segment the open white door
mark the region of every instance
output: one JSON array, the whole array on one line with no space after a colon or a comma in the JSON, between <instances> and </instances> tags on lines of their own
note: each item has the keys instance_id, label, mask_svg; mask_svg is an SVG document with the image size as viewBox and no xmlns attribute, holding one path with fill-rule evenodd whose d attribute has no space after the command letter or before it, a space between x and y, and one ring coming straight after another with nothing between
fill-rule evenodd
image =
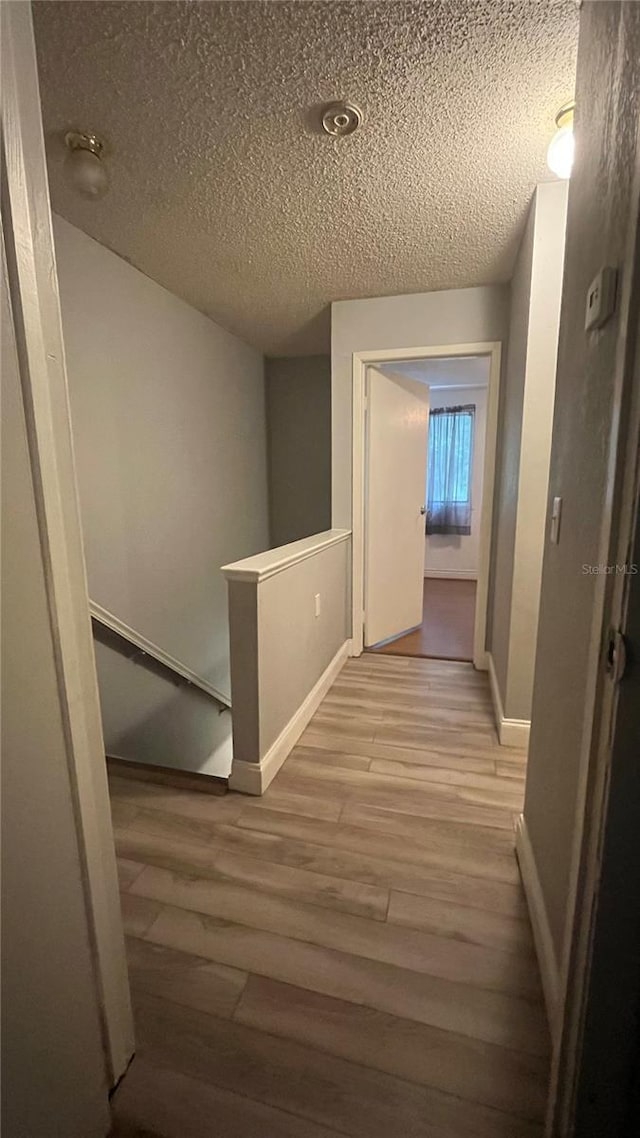
<instances>
[{"instance_id":1,"label":"open white door","mask_svg":"<svg viewBox=\"0 0 640 1138\"><path fill-rule=\"evenodd\" d=\"M425 517L429 398L429 386L399 376L390 377L370 367L367 371L366 481L365 490L365 616L364 644L370 646L398 635L422 623L425 538Z\"/></svg>"}]
</instances>

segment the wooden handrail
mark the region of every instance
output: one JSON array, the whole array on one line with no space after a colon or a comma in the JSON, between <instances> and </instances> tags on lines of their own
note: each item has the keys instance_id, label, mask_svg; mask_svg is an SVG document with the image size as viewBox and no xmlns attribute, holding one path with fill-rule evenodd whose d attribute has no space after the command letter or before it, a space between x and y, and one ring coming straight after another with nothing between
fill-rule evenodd
<instances>
[{"instance_id":1,"label":"wooden handrail","mask_svg":"<svg viewBox=\"0 0 640 1138\"><path fill-rule=\"evenodd\" d=\"M140 653L153 659L190 685L198 688L214 699L225 708L231 708L231 699L187 666L156 645L110 612L90 599L89 607L92 620L106 628L120 638L137 648Z\"/></svg>"}]
</instances>

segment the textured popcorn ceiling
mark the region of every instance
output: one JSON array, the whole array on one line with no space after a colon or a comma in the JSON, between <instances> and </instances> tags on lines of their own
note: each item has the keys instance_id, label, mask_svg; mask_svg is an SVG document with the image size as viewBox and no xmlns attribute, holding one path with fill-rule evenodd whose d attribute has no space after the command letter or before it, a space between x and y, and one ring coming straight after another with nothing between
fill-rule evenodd
<instances>
[{"instance_id":1,"label":"textured popcorn ceiling","mask_svg":"<svg viewBox=\"0 0 640 1138\"><path fill-rule=\"evenodd\" d=\"M573 92L578 16L575 0L430 0L420 3L337 0L199 2L46 2L34 4L53 208L176 294L271 355L328 351L331 300L476 285L509 279L526 210L535 183L546 178L545 153L557 109ZM109 143L112 188L102 202L90 203L76 196L63 180L61 133L71 127L96 131ZM337 97L351 97L364 111L364 126L352 137L335 140L318 131L318 105Z\"/></svg>"}]
</instances>

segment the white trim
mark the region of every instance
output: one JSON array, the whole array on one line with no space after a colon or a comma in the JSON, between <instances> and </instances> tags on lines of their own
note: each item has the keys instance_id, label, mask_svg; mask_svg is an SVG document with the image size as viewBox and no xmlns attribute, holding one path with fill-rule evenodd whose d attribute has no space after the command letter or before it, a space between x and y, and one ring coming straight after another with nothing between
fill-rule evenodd
<instances>
[{"instance_id":1,"label":"white trim","mask_svg":"<svg viewBox=\"0 0 640 1138\"><path fill-rule=\"evenodd\" d=\"M488 391L482 507L480 529L480 551L477 577L478 585L475 613L473 663L477 669L486 670L487 661L485 645L494 488L502 346L500 340L487 342L354 352L352 358L352 655L359 655L363 652L364 572L365 477L365 384L366 368L369 364L435 358L487 355L491 358Z\"/></svg>"},{"instance_id":2,"label":"white trim","mask_svg":"<svg viewBox=\"0 0 640 1138\"><path fill-rule=\"evenodd\" d=\"M2 117L8 209L2 213L5 237L15 263L15 282L11 279L12 309L20 312L22 347L21 380L57 670L60 705L67 744L68 773L82 863L86 906L102 1023L109 1080L114 1085L126 1069L133 1050L133 1028L95 666L76 480L64 349L31 12L29 3L2 4Z\"/></svg>"},{"instance_id":3,"label":"white trim","mask_svg":"<svg viewBox=\"0 0 640 1138\"><path fill-rule=\"evenodd\" d=\"M89 600L89 608L91 617L139 649L143 654L152 658L179 675L189 683L201 689L227 708L231 708L231 698L204 679L187 666L156 645L110 612L95 602Z\"/></svg>"},{"instance_id":4,"label":"white trim","mask_svg":"<svg viewBox=\"0 0 640 1138\"><path fill-rule=\"evenodd\" d=\"M332 529L294 542L221 567L221 571L227 580L239 580L259 583L299 562L316 555L320 551L347 540L352 531L344 529Z\"/></svg>"},{"instance_id":5,"label":"white trim","mask_svg":"<svg viewBox=\"0 0 640 1138\"><path fill-rule=\"evenodd\" d=\"M469 580L477 581L478 577L477 571L437 570L425 569L424 573L424 577L430 579L441 579L446 580L450 579Z\"/></svg>"},{"instance_id":6,"label":"white trim","mask_svg":"<svg viewBox=\"0 0 640 1138\"><path fill-rule=\"evenodd\" d=\"M285 761L322 701L350 654L350 641L345 641L341 646L310 692L263 757L256 763L234 760L229 781L230 789L248 794L259 795L263 794Z\"/></svg>"},{"instance_id":7,"label":"white trim","mask_svg":"<svg viewBox=\"0 0 640 1138\"><path fill-rule=\"evenodd\" d=\"M428 384L431 391L467 391L486 390L488 386L488 382L482 383L478 383L471 384L466 383L460 384Z\"/></svg>"},{"instance_id":8,"label":"white trim","mask_svg":"<svg viewBox=\"0 0 640 1138\"><path fill-rule=\"evenodd\" d=\"M474 664L476 668L485 670L487 666L486 633L493 511L495 472L496 465L502 346L500 342L493 342L490 352L491 357L486 416L484 469L480 526L480 542L478 566L474 629Z\"/></svg>"},{"instance_id":9,"label":"white trim","mask_svg":"<svg viewBox=\"0 0 640 1138\"><path fill-rule=\"evenodd\" d=\"M552 1041L555 1041L560 980L558 962L534 854L525 819L521 813L516 824L516 852L530 918L544 993L547 1015Z\"/></svg>"},{"instance_id":10,"label":"white trim","mask_svg":"<svg viewBox=\"0 0 640 1138\"><path fill-rule=\"evenodd\" d=\"M500 690L493 659L491 653L486 653L487 666L489 674L490 686L496 727L500 744L509 747L528 747L530 731L530 720L515 719L505 717Z\"/></svg>"}]
</instances>

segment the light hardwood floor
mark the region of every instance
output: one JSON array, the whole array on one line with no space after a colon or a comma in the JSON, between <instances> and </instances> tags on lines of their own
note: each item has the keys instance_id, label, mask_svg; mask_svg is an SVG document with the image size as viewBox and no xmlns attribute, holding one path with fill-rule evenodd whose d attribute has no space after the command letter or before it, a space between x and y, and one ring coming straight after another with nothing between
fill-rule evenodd
<instances>
[{"instance_id":1,"label":"light hardwood floor","mask_svg":"<svg viewBox=\"0 0 640 1138\"><path fill-rule=\"evenodd\" d=\"M294 751L262 800L231 794L220 798L114 777L111 786L137 1036L137 1055L114 1100L115 1134L175 1138L324 1138L540 1138L547 1083L548 1043L538 971L514 853L514 817L522 807L525 755L499 747L494 732L486 677L465 664L370 655L348 662Z\"/></svg>"}]
</instances>

